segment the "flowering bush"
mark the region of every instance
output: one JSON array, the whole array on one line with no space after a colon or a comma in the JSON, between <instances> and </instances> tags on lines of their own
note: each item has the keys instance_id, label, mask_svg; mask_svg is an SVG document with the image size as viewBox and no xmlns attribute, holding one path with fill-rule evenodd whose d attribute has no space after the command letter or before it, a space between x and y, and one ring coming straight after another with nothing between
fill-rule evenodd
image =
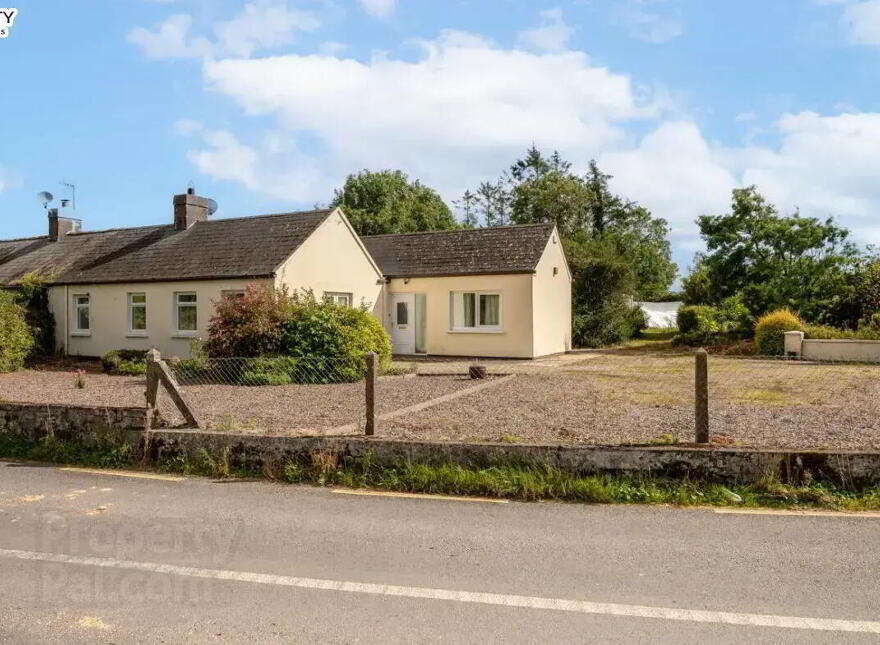
<instances>
[{"instance_id":1,"label":"flowering bush","mask_svg":"<svg viewBox=\"0 0 880 645\"><path fill-rule=\"evenodd\" d=\"M380 368L390 364L391 348L390 339L379 321L364 307L356 308L325 301L318 301L310 291L290 293L283 289L252 285L241 295L227 295L218 303L208 328L209 337L204 347L209 357L237 357L298 358L309 359L313 372L327 374L330 381L352 381L363 376L363 356L369 352L378 353ZM296 382L303 367L291 371L278 362L262 364L247 377L250 382L256 384L284 381L283 372ZM321 358L327 365L316 363Z\"/></svg>"}]
</instances>

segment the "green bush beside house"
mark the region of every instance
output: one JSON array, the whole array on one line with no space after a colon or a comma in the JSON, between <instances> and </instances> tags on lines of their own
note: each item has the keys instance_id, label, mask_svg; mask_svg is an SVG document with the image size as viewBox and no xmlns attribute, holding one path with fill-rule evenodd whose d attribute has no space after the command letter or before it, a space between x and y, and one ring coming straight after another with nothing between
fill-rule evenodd
<instances>
[{"instance_id":1,"label":"green bush beside house","mask_svg":"<svg viewBox=\"0 0 880 645\"><path fill-rule=\"evenodd\" d=\"M36 344L33 331L27 322L27 311L17 300L15 294L8 291L0 290L0 372L11 372L22 368L27 358Z\"/></svg>"},{"instance_id":2,"label":"green bush beside house","mask_svg":"<svg viewBox=\"0 0 880 645\"><path fill-rule=\"evenodd\" d=\"M379 321L364 307L354 308L316 299L309 290L290 294L285 290L253 285L243 295L225 297L219 302L208 329L209 337L204 346L206 357L252 359L244 362L236 377L243 385L281 385L291 383L319 383L352 382L363 378L365 370L365 354L372 352L377 354L380 369L388 368L391 360L391 340ZM186 370L188 376L194 379L195 371L209 369L204 357L181 362L179 369Z\"/></svg>"}]
</instances>

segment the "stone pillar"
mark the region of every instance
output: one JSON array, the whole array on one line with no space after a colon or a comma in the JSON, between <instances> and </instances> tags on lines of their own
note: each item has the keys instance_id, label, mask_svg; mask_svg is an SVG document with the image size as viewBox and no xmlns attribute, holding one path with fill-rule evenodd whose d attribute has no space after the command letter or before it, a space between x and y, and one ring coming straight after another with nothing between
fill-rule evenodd
<instances>
[{"instance_id":1,"label":"stone pillar","mask_svg":"<svg viewBox=\"0 0 880 645\"><path fill-rule=\"evenodd\" d=\"M785 356L798 357L802 357L802 346L804 338L804 332L798 331L790 331L784 333L784 352Z\"/></svg>"}]
</instances>

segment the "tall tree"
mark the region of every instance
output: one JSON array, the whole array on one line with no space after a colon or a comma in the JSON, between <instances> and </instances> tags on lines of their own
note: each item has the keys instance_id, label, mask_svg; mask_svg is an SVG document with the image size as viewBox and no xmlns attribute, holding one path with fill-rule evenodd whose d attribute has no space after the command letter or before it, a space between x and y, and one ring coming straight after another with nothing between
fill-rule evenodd
<instances>
[{"instance_id":1,"label":"tall tree","mask_svg":"<svg viewBox=\"0 0 880 645\"><path fill-rule=\"evenodd\" d=\"M834 300L847 291L848 278L858 261L859 251L849 240L849 231L835 223L832 217L825 220L802 216L797 212L789 216L780 215L774 205L766 201L754 186L733 191L730 213L698 217L700 232L707 246L707 252L699 257L695 273L704 285L705 297L716 303L725 298L740 293L753 314L760 314L779 307L790 307L810 321L823 321L827 312L834 308ZM688 278L685 288L690 287L695 278Z\"/></svg>"},{"instance_id":2,"label":"tall tree","mask_svg":"<svg viewBox=\"0 0 880 645\"><path fill-rule=\"evenodd\" d=\"M474 228L478 226L479 222L477 212L477 195L470 190L466 190L461 199L453 201L453 205L461 212L462 216L461 223L466 228Z\"/></svg>"},{"instance_id":3,"label":"tall tree","mask_svg":"<svg viewBox=\"0 0 880 645\"><path fill-rule=\"evenodd\" d=\"M664 219L654 217L649 210L612 192L609 186L610 175L602 172L595 161L591 161L584 178L571 173L571 165L555 152L548 160L533 145L522 159L518 160L510 167L511 220L518 224L554 222L568 243L567 249L573 254L573 245L589 240L598 241L606 248L613 248L630 266L634 275L632 296L642 299L649 299L665 293L676 278L678 268L672 260L668 224Z\"/></svg>"},{"instance_id":4,"label":"tall tree","mask_svg":"<svg viewBox=\"0 0 880 645\"><path fill-rule=\"evenodd\" d=\"M417 180L411 182L406 174L398 170L387 170L376 172L365 170L347 177L343 188L335 190L331 206L341 206L358 234L367 235L453 229L459 225L449 208L436 191L422 184Z\"/></svg>"}]
</instances>

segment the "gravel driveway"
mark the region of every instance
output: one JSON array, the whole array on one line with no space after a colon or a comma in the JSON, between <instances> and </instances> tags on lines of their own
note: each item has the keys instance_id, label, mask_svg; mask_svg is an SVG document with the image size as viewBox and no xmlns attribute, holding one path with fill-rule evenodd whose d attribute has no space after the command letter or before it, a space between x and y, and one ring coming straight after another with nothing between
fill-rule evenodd
<instances>
[{"instance_id":1,"label":"gravel driveway","mask_svg":"<svg viewBox=\"0 0 880 645\"><path fill-rule=\"evenodd\" d=\"M453 440L599 444L692 442L694 417L694 363L692 355L678 354L647 355L636 352L597 352L544 369L520 365L492 363L489 370L514 372L516 378L499 386L434 407L429 411L399 417L383 425L383 433L392 437ZM780 360L760 360L711 356L709 361L710 387L710 431L718 442L735 445L794 448L880 449L880 365L814 364Z\"/></svg>"}]
</instances>

